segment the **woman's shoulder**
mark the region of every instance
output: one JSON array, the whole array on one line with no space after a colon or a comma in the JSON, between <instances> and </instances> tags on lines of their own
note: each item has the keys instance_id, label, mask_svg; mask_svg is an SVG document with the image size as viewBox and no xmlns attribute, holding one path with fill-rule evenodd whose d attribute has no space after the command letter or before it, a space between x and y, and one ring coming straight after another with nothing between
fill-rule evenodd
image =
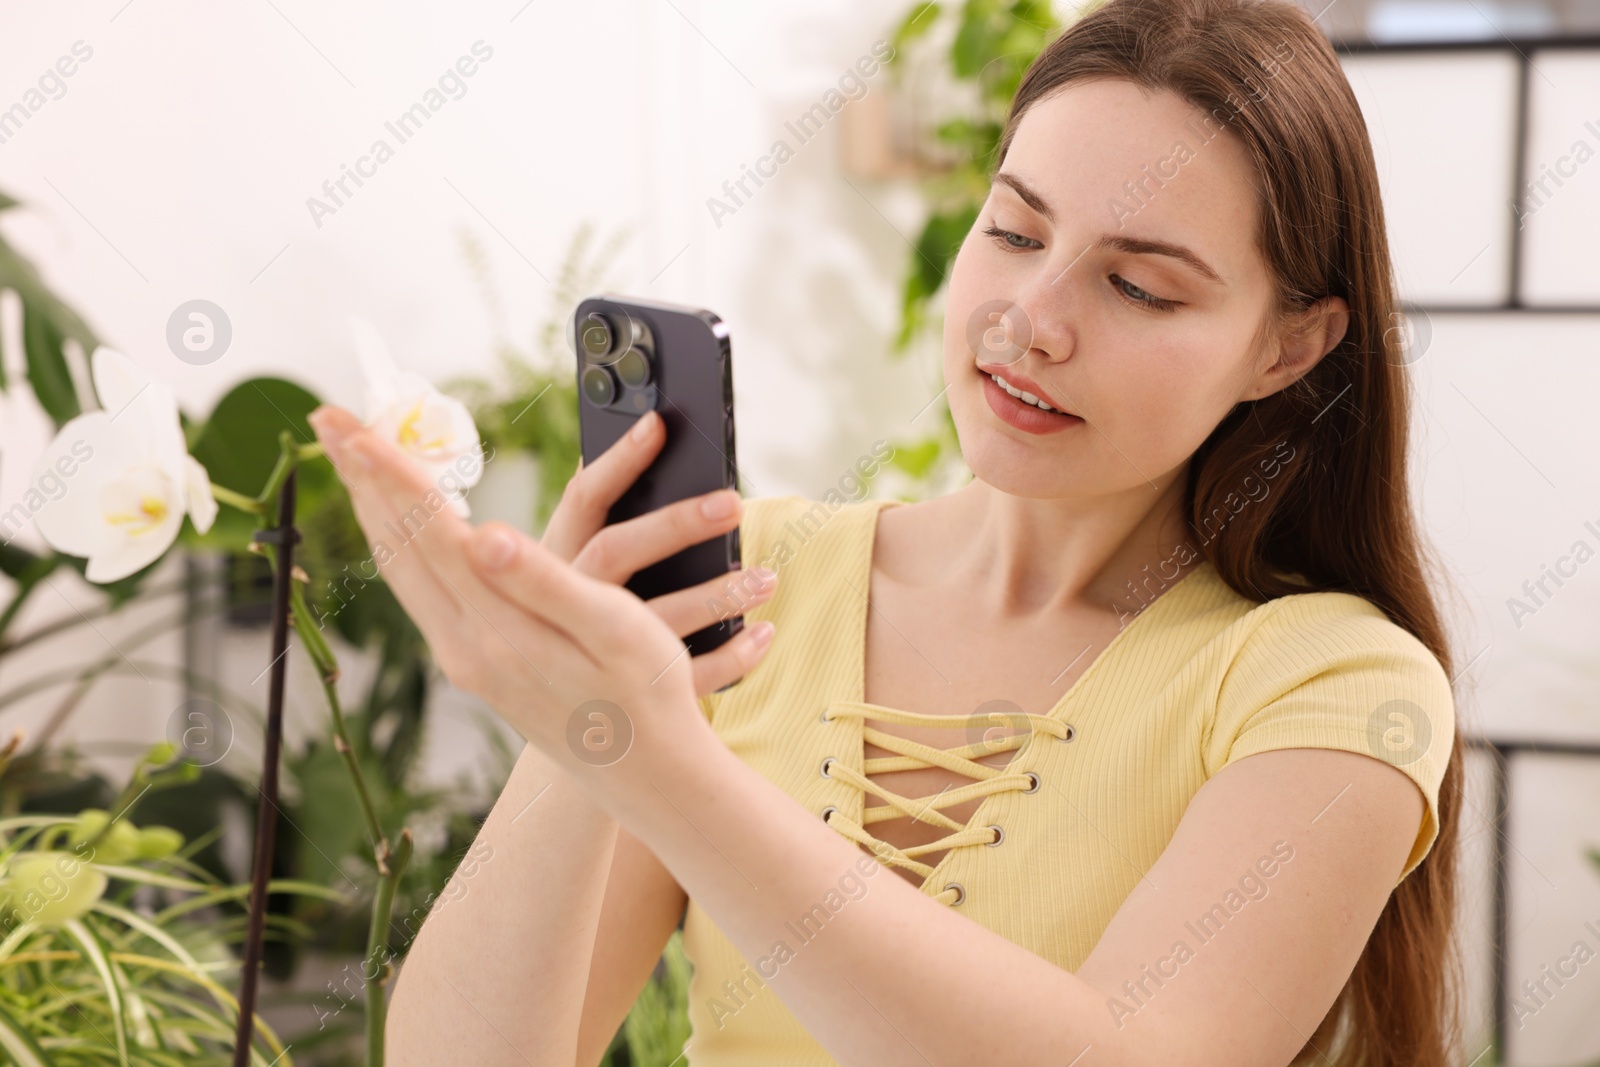
<instances>
[{"instance_id":1,"label":"woman's shoulder","mask_svg":"<svg viewBox=\"0 0 1600 1067\"><path fill-rule=\"evenodd\" d=\"M1255 753L1288 748L1330 748L1372 756L1390 764L1418 784L1426 804L1426 813L1401 877L1415 870L1439 833L1441 792L1458 730L1452 683L1442 663L1424 641L1369 600L1355 593L1326 590L1287 594L1256 605L1242 615L1230 635L1231 655L1225 660L1203 749L1208 774Z\"/></svg>"},{"instance_id":2,"label":"woman's shoulder","mask_svg":"<svg viewBox=\"0 0 1600 1067\"><path fill-rule=\"evenodd\" d=\"M1241 657L1268 658L1317 666L1356 651L1413 662L1428 672L1444 673L1437 657L1416 634L1392 618L1374 602L1356 593L1336 590L1309 590L1283 595L1249 606L1241 615L1235 628Z\"/></svg>"},{"instance_id":3,"label":"woman's shoulder","mask_svg":"<svg viewBox=\"0 0 1600 1067\"><path fill-rule=\"evenodd\" d=\"M1340 731L1367 736L1374 755L1384 755L1389 729L1399 716L1424 740L1430 737L1447 752L1456 730L1453 686L1443 664L1425 642L1367 598L1350 592L1323 590L1282 595L1249 608L1228 631L1229 654L1218 688L1216 723L1219 738L1259 729L1274 719L1297 719L1294 731L1309 744L1314 734Z\"/></svg>"}]
</instances>

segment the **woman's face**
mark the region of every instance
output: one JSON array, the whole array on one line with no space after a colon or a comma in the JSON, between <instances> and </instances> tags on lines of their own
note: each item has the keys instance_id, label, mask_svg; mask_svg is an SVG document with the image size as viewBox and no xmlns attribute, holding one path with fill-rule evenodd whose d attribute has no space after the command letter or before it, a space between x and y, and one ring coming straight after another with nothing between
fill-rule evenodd
<instances>
[{"instance_id":1,"label":"woman's face","mask_svg":"<svg viewBox=\"0 0 1600 1067\"><path fill-rule=\"evenodd\" d=\"M1105 494L1150 485L1181 466L1239 400L1265 395L1286 384L1265 373L1278 353L1251 351L1270 304L1269 274L1254 245L1257 217L1253 167L1234 135L1201 124L1204 114L1170 92L1150 94L1124 79L1073 83L1031 107L1021 119L988 199L953 263L947 298L944 357L949 402L965 459L977 478L1013 495L1040 498ZM991 380L993 371L1069 413L1049 413L1012 398Z\"/></svg>"}]
</instances>

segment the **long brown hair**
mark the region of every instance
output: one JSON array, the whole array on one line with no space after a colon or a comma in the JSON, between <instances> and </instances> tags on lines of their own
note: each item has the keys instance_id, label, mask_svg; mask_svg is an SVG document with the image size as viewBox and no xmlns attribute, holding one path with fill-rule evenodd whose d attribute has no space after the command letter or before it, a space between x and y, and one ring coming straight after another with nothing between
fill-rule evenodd
<instances>
[{"instance_id":1,"label":"long brown hair","mask_svg":"<svg viewBox=\"0 0 1600 1067\"><path fill-rule=\"evenodd\" d=\"M1234 591L1260 602L1309 588L1356 593L1422 641L1451 675L1451 652L1427 576L1434 569L1411 510L1407 465L1409 391L1382 203L1367 127L1333 48L1305 11L1283 0L1111 0L1072 24L1036 58L1021 81L995 156L999 166L1025 110L1072 81L1112 77L1181 96L1239 139L1254 162L1261 220L1257 243L1276 288L1276 306L1261 337L1326 295L1343 296L1351 312L1343 340L1289 389L1236 406L1197 451L1190 463L1184 508L1196 530L1227 509L1223 500L1285 440L1296 449L1274 492L1228 521L1225 534L1203 542L1205 555ZM1460 965L1454 930L1462 758L1453 744L1439 798L1439 835L1427 858L1394 890L1344 989L1294 1061L1366 1067L1453 1067L1461 1062L1458 1016Z\"/></svg>"}]
</instances>

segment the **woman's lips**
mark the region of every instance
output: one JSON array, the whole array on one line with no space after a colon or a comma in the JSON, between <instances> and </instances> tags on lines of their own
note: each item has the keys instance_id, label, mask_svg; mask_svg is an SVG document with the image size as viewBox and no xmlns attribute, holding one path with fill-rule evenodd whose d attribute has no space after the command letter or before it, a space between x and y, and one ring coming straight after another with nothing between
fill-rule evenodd
<instances>
[{"instance_id":1,"label":"woman's lips","mask_svg":"<svg viewBox=\"0 0 1600 1067\"><path fill-rule=\"evenodd\" d=\"M1060 432L1082 424L1084 420L1080 417L1062 412L1047 412L1014 397L994 381L991 375L980 368L978 372L982 379L982 388L988 404L998 417L1009 424L1026 432L1040 435Z\"/></svg>"}]
</instances>

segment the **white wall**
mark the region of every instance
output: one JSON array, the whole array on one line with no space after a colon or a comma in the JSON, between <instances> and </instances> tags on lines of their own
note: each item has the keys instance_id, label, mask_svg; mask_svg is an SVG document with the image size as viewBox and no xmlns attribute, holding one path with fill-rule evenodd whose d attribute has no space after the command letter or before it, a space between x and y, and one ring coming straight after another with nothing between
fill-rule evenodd
<instances>
[{"instance_id":1,"label":"white wall","mask_svg":"<svg viewBox=\"0 0 1600 1067\"><path fill-rule=\"evenodd\" d=\"M0 37L0 109L81 39L95 51L54 99L0 148L0 189L28 202L3 228L104 336L177 387L181 401L200 413L240 378L270 372L295 378L348 407L360 400L343 319L353 311L375 321L402 362L437 379L488 366L497 335L525 343L545 314L548 288L573 230L585 220L632 233L612 288L715 308L734 329L741 469L754 493L821 492L878 437L894 439L941 386L930 351L896 363L884 357L920 200L907 184L842 181L832 134L810 143L742 209L716 226L705 205L898 20L899 1L597 0L583 4L257 3L238 5L113 0L11 9ZM1429 531L1456 577L1463 727L1515 736L1595 739L1600 560L1585 566L1518 627L1506 602L1581 539L1600 549L1600 487L1592 413L1600 316L1433 315L1429 348L1413 367L1419 395L1418 491ZM1347 62L1380 159L1395 250L1407 296L1437 302L1492 297L1507 250L1509 69L1495 59L1394 67L1368 57ZM1600 917L1600 881L1573 858L1585 834L1597 845L1593 770L1519 775L1514 885L1516 983L1568 949L1583 916ZM1595 298L1600 289L1600 162L1591 162L1531 220L1526 300ZM454 99L319 228L305 205L479 39L494 51ZM1528 150L1531 169L1556 161L1599 115L1593 65L1536 55L1541 111ZM1600 1002L1600 966L1588 967L1517 1039L1518 1063L1600 1056L1600 1031L1584 1025ZM98 692L74 727L88 741L148 741L179 701L176 685L131 676ZM196 296L220 303L234 323L233 348L202 368L174 359L163 340L170 311ZM442 700L430 769L445 778L481 759L463 702ZM13 501L42 429L10 399L0 507ZM50 663L72 664L130 631L123 622L0 672L0 691ZM487 309L460 250L463 232L482 242L504 305L501 320ZM95 600L64 581L32 606L23 628ZM322 710L303 664L295 660L295 729L313 729ZM245 690L264 646L253 636L224 654ZM37 729L56 696L4 714ZM1490 840L1482 796L1466 830L1480 847Z\"/></svg>"}]
</instances>

